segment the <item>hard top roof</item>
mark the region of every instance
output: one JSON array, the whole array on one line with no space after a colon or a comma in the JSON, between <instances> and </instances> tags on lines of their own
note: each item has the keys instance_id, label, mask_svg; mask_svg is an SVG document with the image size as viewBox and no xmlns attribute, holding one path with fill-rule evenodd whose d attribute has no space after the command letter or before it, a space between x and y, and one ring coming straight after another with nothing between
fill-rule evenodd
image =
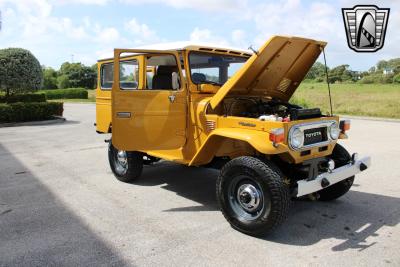
<instances>
[{"instance_id":1,"label":"hard top roof","mask_svg":"<svg viewBox=\"0 0 400 267\"><path fill-rule=\"evenodd\" d=\"M220 45L216 45L211 43L195 43L186 41L184 42L175 42L163 43L148 45L137 47L134 49L161 50L170 50L175 51L190 50L208 52L215 52L226 53L239 56L245 56L249 57L254 53L250 50L240 49L241 48L225 47ZM112 59L113 57L112 53L110 53L110 56L106 58L97 61L103 61Z\"/></svg>"}]
</instances>

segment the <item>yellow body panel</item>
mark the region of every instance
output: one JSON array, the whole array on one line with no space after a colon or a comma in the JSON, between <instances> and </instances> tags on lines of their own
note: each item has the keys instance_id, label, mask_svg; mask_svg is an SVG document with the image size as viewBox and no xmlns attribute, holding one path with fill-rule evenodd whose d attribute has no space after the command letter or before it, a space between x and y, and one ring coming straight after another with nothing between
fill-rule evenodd
<instances>
[{"instance_id":1,"label":"yellow body panel","mask_svg":"<svg viewBox=\"0 0 400 267\"><path fill-rule=\"evenodd\" d=\"M199 47L188 48L177 51L115 49L114 59L99 61L99 71L102 64L109 62L114 62L114 79L112 92L100 89L100 79L96 94L96 122L98 132L107 132L112 120L112 141L114 146L121 150L132 151L141 151L152 156L184 164L197 166L209 163L215 156L232 158L244 155L278 155L287 162L298 163L306 160L331 154L335 144L331 143L321 152L318 147L310 149L311 153L304 155L289 148L287 138L290 127L296 124L333 120L338 121L338 117L326 117L288 122L261 121L257 119L231 116L226 117L215 114L208 114L207 109L214 108L229 94L265 96L279 96L282 100L290 97L326 43L301 38L273 37L262 47L257 55L253 55L238 72L220 88L209 85L200 87L191 82L188 58L191 49L198 51ZM182 83L180 90L145 90L145 76L148 71L145 62L146 54L172 54L183 64L179 71ZM119 62L133 57L138 58L141 78L138 90L122 91L119 87ZM285 132L285 141L275 146L269 140L269 131L275 128L283 128ZM283 91L275 88L286 78L294 81ZM121 118L117 116L121 113L130 113L130 117ZM136 53L131 56L121 57L122 52ZM279 57L285 59L281 66L276 63ZM208 122L214 122L215 130L208 127ZM266 82L273 77L273 87ZM169 101L170 96L175 98L174 102ZM271 52L267 52L272 42ZM240 56L249 57L248 53ZM301 67L301 60L305 66ZM220 54L225 52L215 51Z\"/></svg>"},{"instance_id":2,"label":"yellow body panel","mask_svg":"<svg viewBox=\"0 0 400 267\"><path fill-rule=\"evenodd\" d=\"M103 133L107 133L110 131L111 127L111 90L105 90L101 88L100 73L101 68L101 64L97 64L98 74L97 80L96 97L96 128L97 132ZM104 63L110 63L111 61L107 62Z\"/></svg>"},{"instance_id":3,"label":"yellow body panel","mask_svg":"<svg viewBox=\"0 0 400 267\"><path fill-rule=\"evenodd\" d=\"M184 89L185 84L182 79L180 90L176 91L162 90L144 90L145 86L145 76L147 72L145 57L140 55L136 56L139 63L139 86L137 90L122 90L119 85L119 67L121 54L126 53L142 53L158 55L161 54L174 55L178 63L179 58L177 53L173 51L140 50L128 49L115 49L114 54L114 79L112 91L112 114L113 136L112 141L114 146L120 150L133 151L150 150L155 149L170 150L177 149L183 146L185 142L186 116L187 107L186 92ZM182 78L180 64L178 64L178 72ZM129 117L121 117L120 114L129 114ZM170 100L170 95L174 97L173 104Z\"/></svg>"}]
</instances>

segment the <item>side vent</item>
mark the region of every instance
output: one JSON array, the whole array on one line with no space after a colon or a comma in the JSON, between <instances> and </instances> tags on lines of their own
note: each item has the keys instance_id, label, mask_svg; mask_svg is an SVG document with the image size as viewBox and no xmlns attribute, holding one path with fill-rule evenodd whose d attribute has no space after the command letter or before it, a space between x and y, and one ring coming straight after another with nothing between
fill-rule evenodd
<instances>
[{"instance_id":1,"label":"side vent","mask_svg":"<svg viewBox=\"0 0 400 267\"><path fill-rule=\"evenodd\" d=\"M206 123L206 127L208 132L212 132L210 131L215 130L216 126L216 122L213 120L207 120Z\"/></svg>"},{"instance_id":2,"label":"side vent","mask_svg":"<svg viewBox=\"0 0 400 267\"><path fill-rule=\"evenodd\" d=\"M284 93L286 92L291 83L291 80L286 78L284 78L280 83L277 88L277 90L278 90Z\"/></svg>"}]
</instances>

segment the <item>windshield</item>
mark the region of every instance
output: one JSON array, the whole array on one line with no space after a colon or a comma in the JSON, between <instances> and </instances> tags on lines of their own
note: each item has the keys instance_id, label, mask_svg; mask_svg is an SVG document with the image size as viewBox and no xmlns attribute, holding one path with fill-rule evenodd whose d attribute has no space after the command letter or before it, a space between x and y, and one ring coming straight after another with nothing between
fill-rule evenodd
<instances>
[{"instance_id":1,"label":"windshield","mask_svg":"<svg viewBox=\"0 0 400 267\"><path fill-rule=\"evenodd\" d=\"M189 59L191 78L194 84L210 83L211 84L222 85L237 71L241 68L248 58L246 57L242 57L226 55L214 54L198 52L191 52L189 55Z\"/></svg>"}]
</instances>

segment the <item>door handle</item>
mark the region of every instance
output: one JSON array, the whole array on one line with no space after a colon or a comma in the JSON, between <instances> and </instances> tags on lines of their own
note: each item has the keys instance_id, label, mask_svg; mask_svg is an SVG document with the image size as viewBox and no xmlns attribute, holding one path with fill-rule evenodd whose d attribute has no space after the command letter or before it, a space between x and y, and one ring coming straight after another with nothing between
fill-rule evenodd
<instances>
[{"instance_id":1,"label":"door handle","mask_svg":"<svg viewBox=\"0 0 400 267\"><path fill-rule=\"evenodd\" d=\"M118 118L130 118L131 116L131 112L117 112L117 114L116 114Z\"/></svg>"},{"instance_id":2,"label":"door handle","mask_svg":"<svg viewBox=\"0 0 400 267\"><path fill-rule=\"evenodd\" d=\"M175 101L176 95L169 95L168 98L171 103L173 103Z\"/></svg>"}]
</instances>

